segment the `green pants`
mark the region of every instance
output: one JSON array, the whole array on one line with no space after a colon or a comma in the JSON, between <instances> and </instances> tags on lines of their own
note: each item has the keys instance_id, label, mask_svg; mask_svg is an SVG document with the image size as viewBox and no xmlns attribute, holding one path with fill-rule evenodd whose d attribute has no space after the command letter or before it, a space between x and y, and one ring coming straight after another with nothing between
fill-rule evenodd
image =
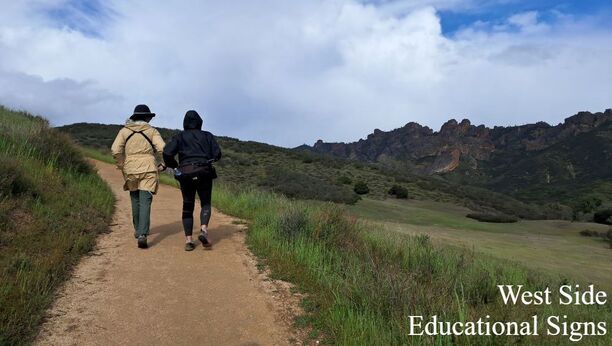
<instances>
[{"instance_id":1,"label":"green pants","mask_svg":"<svg viewBox=\"0 0 612 346\"><path fill-rule=\"evenodd\" d=\"M130 194L132 207L133 223L136 233L139 236L143 235L146 236L149 234L150 222L151 202L152 204L153 195L150 191L138 190L136 191L131 191Z\"/></svg>"}]
</instances>

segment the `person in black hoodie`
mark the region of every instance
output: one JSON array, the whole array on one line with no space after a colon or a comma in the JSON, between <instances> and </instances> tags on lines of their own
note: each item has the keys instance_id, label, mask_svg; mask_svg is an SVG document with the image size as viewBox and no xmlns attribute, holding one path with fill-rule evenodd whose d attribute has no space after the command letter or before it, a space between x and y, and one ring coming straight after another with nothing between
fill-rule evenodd
<instances>
[{"instance_id":1,"label":"person in black hoodie","mask_svg":"<svg viewBox=\"0 0 612 346\"><path fill-rule=\"evenodd\" d=\"M221 157L221 150L213 134L201 130L203 121L196 111L190 110L185 115L183 124L184 130L174 136L164 149L163 158L167 167L175 168L175 177L179 182L183 198L182 221L186 238L185 251L192 251L195 247L192 237L193 231L193 217L196 191L199 196L201 204L200 223L200 233L198 237L204 248L210 249L212 244L208 236L208 225L211 215L211 198L213 181L217 176L211 162L218 161ZM174 159L178 153L178 162Z\"/></svg>"}]
</instances>

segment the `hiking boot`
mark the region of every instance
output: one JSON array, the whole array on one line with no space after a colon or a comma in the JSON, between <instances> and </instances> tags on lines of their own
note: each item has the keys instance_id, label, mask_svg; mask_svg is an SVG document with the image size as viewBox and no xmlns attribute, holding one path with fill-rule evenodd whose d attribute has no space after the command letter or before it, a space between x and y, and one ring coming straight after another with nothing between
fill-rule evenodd
<instances>
[{"instance_id":1,"label":"hiking boot","mask_svg":"<svg viewBox=\"0 0 612 346\"><path fill-rule=\"evenodd\" d=\"M185 251L191 251L195 249L195 244L192 242L187 242L185 245Z\"/></svg>"},{"instance_id":2,"label":"hiking boot","mask_svg":"<svg viewBox=\"0 0 612 346\"><path fill-rule=\"evenodd\" d=\"M142 235L138 237L138 248L144 249L148 248L147 239L147 237L143 235Z\"/></svg>"},{"instance_id":3,"label":"hiking boot","mask_svg":"<svg viewBox=\"0 0 612 346\"><path fill-rule=\"evenodd\" d=\"M212 243L208 240L208 237L207 232L201 231L199 237L198 235L198 239L202 244L204 248L209 249L212 247Z\"/></svg>"}]
</instances>

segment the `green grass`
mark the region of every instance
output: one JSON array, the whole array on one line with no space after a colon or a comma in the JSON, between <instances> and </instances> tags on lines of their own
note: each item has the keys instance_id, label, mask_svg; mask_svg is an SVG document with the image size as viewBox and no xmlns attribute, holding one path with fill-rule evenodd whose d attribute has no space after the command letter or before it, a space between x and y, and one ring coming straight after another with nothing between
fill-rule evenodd
<instances>
[{"instance_id":1,"label":"green grass","mask_svg":"<svg viewBox=\"0 0 612 346\"><path fill-rule=\"evenodd\" d=\"M408 234L426 234L444 243L465 247L500 258L515 260L529 267L545 271L557 275L594 283L603 288L612 289L612 266L602 265L607 262L612 254L608 244L599 238L580 237L580 231L587 229L604 233L608 230L608 226L593 223L573 222L558 220L523 220L512 224L484 223L465 217L470 211L464 208L444 203L417 201L379 200L364 200L354 206L349 207L350 212L357 216L374 221L377 225L390 231Z\"/></svg>"},{"instance_id":2,"label":"green grass","mask_svg":"<svg viewBox=\"0 0 612 346\"><path fill-rule=\"evenodd\" d=\"M98 234L107 230L113 210L114 199L109 188L95 173L66 136L54 130L41 118L0 108L0 345L18 345L30 343L36 333L46 308L51 304L56 288L67 278L70 270L80 257L91 249Z\"/></svg>"},{"instance_id":3,"label":"green grass","mask_svg":"<svg viewBox=\"0 0 612 346\"><path fill-rule=\"evenodd\" d=\"M612 311L609 305L602 307L566 307L555 305L548 307L504 306L496 289L496 284L522 284L530 289L555 288L564 281L557 276L528 269L516 262L503 260L467 249L432 242L428 236L399 234L369 223L364 224L346 214L344 208L331 204L317 204L294 201L272 194L255 190L235 190L226 186L217 186L214 195L214 205L227 213L251 220L247 240L250 247L269 266L276 277L295 283L309 294L307 306L314 326L330 343L348 345L452 344L571 344L566 338L536 337L526 339L512 338L474 338L448 337L414 338L408 337L408 315L438 315L449 321L474 320L489 314L495 320L522 321L537 313L542 319L550 314L566 314L574 320L609 321ZM599 344L610 338L585 338L585 344Z\"/></svg>"},{"instance_id":4,"label":"green grass","mask_svg":"<svg viewBox=\"0 0 612 346\"><path fill-rule=\"evenodd\" d=\"M361 221L347 214L344 207L330 203L291 200L270 192L223 183L216 183L213 195L213 205L226 213L248 220L247 245L271 269L273 277L295 283L299 289L307 293L304 303L306 314L295 322L302 326L309 323L314 330L311 334L327 343L343 345L373 345L466 344L470 345L543 344L547 345L572 344L567 337L537 336L527 338L511 337L409 337L408 332L408 315L437 315L448 321L475 320L488 314L497 321L525 321L538 314L541 323L549 315L568 315L572 321L606 321L609 325L612 312L610 305L594 307L504 305L496 288L497 284L521 284L531 290L549 287L554 291L560 284L580 281L529 268L519 263L431 240L428 236L390 232L385 226ZM444 206L443 210L429 209L427 213L413 219L422 224L434 221L443 225L468 224L482 232L487 225L464 217L465 208L431 202L417 202ZM610 337L585 337L582 344L593 345L609 343ZM354 208L367 208L367 200L359 203ZM401 216L401 208L390 212L396 217ZM493 229L490 234L503 234L503 229ZM428 209L418 204L415 209Z\"/></svg>"}]
</instances>

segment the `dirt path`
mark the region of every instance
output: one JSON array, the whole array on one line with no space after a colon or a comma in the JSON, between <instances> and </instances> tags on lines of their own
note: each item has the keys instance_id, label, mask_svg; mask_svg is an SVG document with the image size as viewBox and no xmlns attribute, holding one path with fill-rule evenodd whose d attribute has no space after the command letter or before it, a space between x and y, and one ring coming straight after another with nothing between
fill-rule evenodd
<instances>
[{"instance_id":1,"label":"dirt path","mask_svg":"<svg viewBox=\"0 0 612 346\"><path fill-rule=\"evenodd\" d=\"M180 220L181 210L181 195L178 189L162 185L153 202L151 234L149 238L150 249L138 250L133 234L129 195L121 189L122 179L120 172L111 165L95 162L101 177L109 183L118 199L114 222L110 233L101 236L92 255L83 259L55 302L36 342L41 345L280 345L296 342L290 330L291 315L298 297L289 293L285 284L268 282L256 269L254 261L245 247L243 229L232 223L233 219L214 210L209 235L214 244L213 251L205 251L200 245L194 252L183 251L184 241Z\"/></svg>"}]
</instances>

